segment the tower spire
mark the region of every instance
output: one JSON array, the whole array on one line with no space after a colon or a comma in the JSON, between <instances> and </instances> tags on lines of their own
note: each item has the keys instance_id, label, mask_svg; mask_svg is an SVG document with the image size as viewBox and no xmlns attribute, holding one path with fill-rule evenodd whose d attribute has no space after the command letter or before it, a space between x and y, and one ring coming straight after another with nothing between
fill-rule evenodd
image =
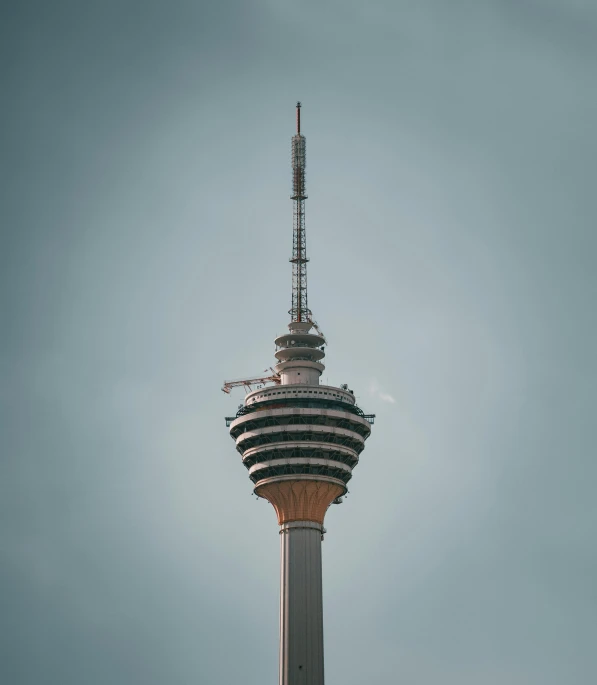
<instances>
[{"instance_id":1,"label":"tower spire","mask_svg":"<svg viewBox=\"0 0 597 685\"><path fill-rule=\"evenodd\" d=\"M296 110L297 132L291 141L292 188L293 212L293 252L290 260L293 265L292 298L292 306L289 312L291 316L291 322L311 322L311 313L308 308L307 291L307 267L305 221L305 201L307 197L305 185L306 151L306 139L300 132L300 125L301 103L297 101Z\"/></svg>"}]
</instances>

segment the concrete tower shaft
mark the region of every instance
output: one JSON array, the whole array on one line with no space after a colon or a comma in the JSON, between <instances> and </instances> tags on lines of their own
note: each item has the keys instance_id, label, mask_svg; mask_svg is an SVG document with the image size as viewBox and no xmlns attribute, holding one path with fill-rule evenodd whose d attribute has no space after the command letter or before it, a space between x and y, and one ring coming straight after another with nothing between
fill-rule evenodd
<instances>
[{"instance_id":1,"label":"concrete tower shaft","mask_svg":"<svg viewBox=\"0 0 597 685\"><path fill-rule=\"evenodd\" d=\"M322 596L322 528L318 524L307 521L284 524L280 530L281 567L280 634L279 685L324 685L323 601Z\"/></svg>"}]
</instances>

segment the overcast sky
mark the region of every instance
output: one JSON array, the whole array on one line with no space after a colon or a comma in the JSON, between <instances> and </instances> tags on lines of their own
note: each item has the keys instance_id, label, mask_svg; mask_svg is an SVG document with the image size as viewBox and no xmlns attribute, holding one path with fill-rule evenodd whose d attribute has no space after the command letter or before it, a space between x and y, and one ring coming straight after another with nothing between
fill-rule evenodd
<instances>
[{"instance_id":1,"label":"overcast sky","mask_svg":"<svg viewBox=\"0 0 597 685\"><path fill-rule=\"evenodd\" d=\"M324 383L350 383L362 408L378 417L344 504L328 512L323 550L326 675L329 685L586 685L597 680L596 332L597 4L592 0L232 1L25 0L4 9L1 248L2 351L1 549L0 680L11 685L260 685L277 682L279 542L274 510L256 499L224 422L242 400L242 389L229 397L220 391L222 380L261 372L273 363L273 338L287 326L291 291L290 145L296 99L303 102L303 130L307 137L309 304L328 341Z\"/></svg>"}]
</instances>

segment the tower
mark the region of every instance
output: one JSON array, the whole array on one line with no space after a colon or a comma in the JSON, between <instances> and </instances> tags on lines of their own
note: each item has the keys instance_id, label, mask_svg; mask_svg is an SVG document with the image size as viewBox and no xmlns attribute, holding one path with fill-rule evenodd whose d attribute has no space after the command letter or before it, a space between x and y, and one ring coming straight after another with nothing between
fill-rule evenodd
<instances>
[{"instance_id":1,"label":"tower","mask_svg":"<svg viewBox=\"0 0 597 685\"><path fill-rule=\"evenodd\" d=\"M297 131L291 141L293 218L292 297L288 332L275 339L277 362L270 375L225 382L223 390L229 393L234 386L243 386L249 391L235 416L226 418L226 424L247 469L256 495L269 501L274 507L280 528L281 551L280 616L280 685L324 685L321 542L325 531L323 525L326 512L331 503L340 504L371 430L375 415L366 415L356 404L353 391L345 384L339 387L320 385L326 341L308 309L307 288L307 264L305 232L305 199L306 140L300 129L301 103L296 103Z\"/></svg>"}]
</instances>

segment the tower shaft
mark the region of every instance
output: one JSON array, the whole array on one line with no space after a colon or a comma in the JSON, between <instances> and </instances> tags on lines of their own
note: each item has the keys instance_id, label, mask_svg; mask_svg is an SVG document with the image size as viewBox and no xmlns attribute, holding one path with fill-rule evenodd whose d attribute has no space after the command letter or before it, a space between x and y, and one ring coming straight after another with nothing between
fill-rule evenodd
<instances>
[{"instance_id":1,"label":"tower shaft","mask_svg":"<svg viewBox=\"0 0 597 685\"><path fill-rule=\"evenodd\" d=\"M281 546L280 648L280 666L279 685L324 685L323 619L322 602L322 561L321 554L322 526L318 523L306 521L296 521L282 525L280 530Z\"/></svg>"}]
</instances>

